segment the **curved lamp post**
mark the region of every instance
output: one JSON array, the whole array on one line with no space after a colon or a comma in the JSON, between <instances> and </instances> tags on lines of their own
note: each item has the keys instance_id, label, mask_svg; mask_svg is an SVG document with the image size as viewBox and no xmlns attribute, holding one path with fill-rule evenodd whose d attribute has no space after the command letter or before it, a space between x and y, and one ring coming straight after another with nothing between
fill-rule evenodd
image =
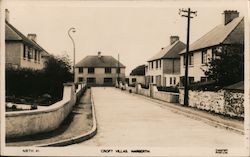
<instances>
[{"instance_id":1,"label":"curved lamp post","mask_svg":"<svg viewBox=\"0 0 250 157\"><path fill-rule=\"evenodd\" d=\"M71 27L68 31L68 35L72 41L73 45L73 72L74 84L75 82L75 44L74 40L71 35L70 33L72 32L75 33L76 31L77 30L73 27Z\"/></svg>"}]
</instances>

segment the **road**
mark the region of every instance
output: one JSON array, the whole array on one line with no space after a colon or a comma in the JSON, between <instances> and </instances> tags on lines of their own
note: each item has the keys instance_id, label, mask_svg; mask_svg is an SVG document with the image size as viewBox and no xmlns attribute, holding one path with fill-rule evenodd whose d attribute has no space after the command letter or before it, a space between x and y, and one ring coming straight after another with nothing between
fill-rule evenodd
<instances>
[{"instance_id":1,"label":"road","mask_svg":"<svg viewBox=\"0 0 250 157\"><path fill-rule=\"evenodd\" d=\"M127 146L172 147L217 147L221 148L236 147L244 147L244 136L228 130L211 126L201 121L195 120L171 111L166 107L146 99L140 96L123 91L115 88L107 87L97 87L92 89L98 126L98 134L91 139L75 145L80 146Z\"/></svg>"}]
</instances>

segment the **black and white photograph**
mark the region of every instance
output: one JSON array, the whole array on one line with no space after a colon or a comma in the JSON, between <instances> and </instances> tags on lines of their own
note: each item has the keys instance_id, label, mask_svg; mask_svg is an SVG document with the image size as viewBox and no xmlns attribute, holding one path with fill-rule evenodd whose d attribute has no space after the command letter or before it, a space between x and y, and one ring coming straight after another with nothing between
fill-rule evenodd
<instances>
[{"instance_id":1,"label":"black and white photograph","mask_svg":"<svg viewBox=\"0 0 250 157\"><path fill-rule=\"evenodd\" d=\"M249 0L219 0L215 1L195 0L180 1L174 0L121 0L117 1L105 0L0 0L0 42L1 132L1 155L10 156L250 156L249 143L249 103L249 75L249 64L250 60L249 49Z\"/></svg>"}]
</instances>

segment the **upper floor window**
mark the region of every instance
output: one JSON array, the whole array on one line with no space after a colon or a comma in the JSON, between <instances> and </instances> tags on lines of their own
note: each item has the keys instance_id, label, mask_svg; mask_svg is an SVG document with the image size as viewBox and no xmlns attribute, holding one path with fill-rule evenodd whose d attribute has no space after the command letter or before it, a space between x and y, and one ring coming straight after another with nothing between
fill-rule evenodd
<instances>
[{"instance_id":1,"label":"upper floor window","mask_svg":"<svg viewBox=\"0 0 250 157\"><path fill-rule=\"evenodd\" d=\"M194 57L193 53L191 53L187 56L189 56L189 65L194 65Z\"/></svg>"},{"instance_id":2,"label":"upper floor window","mask_svg":"<svg viewBox=\"0 0 250 157\"><path fill-rule=\"evenodd\" d=\"M93 67L89 67L88 70L89 75L90 74L94 74L95 72L95 68Z\"/></svg>"},{"instance_id":3,"label":"upper floor window","mask_svg":"<svg viewBox=\"0 0 250 157\"><path fill-rule=\"evenodd\" d=\"M159 66L161 69L161 60L159 60Z\"/></svg>"},{"instance_id":4,"label":"upper floor window","mask_svg":"<svg viewBox=\"0 0 250 157\"><path fill-rule=\"evenodd\" d=\"M154 68L153 61L151 63L151 68L153 69Z\"/></svg>"},{"instance_id":5,"label":"upper floor window","mask_svg":"<svg viewBox=\"0 0 250 157\"><path fill-rule=\"evenodd\" d=\"M120 73L121 69L122 68L117 68L116 71L118 73Z\"/></svg>"},{"instance_id":6,"label":"upper floor window","mask_svg":"<svg viewBox=\"0 0 250 157\"><path fill-rule=\"evenodd\" d=\"M156 60L156 70L158 67L158 60Z\"/></svg>"},{"instance_id":7,"label":"upper floor window","mask_svg":"<svg viewBox=\"0 0 250 157\"><path fill-rule=\"evenodd\" d=\"M78 69L79 73L83 73L83 67L79 67Z\"/></svg>"},{"instance_id":8,"label":"upper floor window","mask_svg":"<svg viewBox=\"0 0 250 157\"><path fill-rule=\"evenodd\" d=\"M25 44L23 47L23 58L25 59L27 55L27 46Z\"/></svg>"},{"instance_id":9,"label":"upper floor window","mask_svg":"<svg viewBox=\"0 0 250 157\"><path fill-rule=\"evenodd\" d=\"M111 73L111 68L110 67L106 67L105 69L105 73Z\"/></svg>"},{"instance_id":10,"label":"upper floor window","mask_svg":"<svg viewBox=\"0 0 250 157\"><path fill-rule=\"evenodd\" d=\"M206 64L207 62L207 50L203 50L201 54L201 56L202 58L201 57L202 64Z\"/></svg>"}]
</instances>

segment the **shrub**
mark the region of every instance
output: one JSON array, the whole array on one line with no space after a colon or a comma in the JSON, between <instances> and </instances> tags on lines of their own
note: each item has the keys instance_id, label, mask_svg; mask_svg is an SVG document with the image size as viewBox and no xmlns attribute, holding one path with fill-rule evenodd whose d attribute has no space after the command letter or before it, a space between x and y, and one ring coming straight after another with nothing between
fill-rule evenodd
<instances>
[{"instance_id":1,"label":"shrub","mask_svg":"<svg viewBox=\"0 0 250 157\"><path fill-rule=\"evenodd\" d=\"M168 87L164 86L157 86L158 91L170 92L179 93L179 90L177 86L172 86Z\"/></svg>"}]
</instances>

